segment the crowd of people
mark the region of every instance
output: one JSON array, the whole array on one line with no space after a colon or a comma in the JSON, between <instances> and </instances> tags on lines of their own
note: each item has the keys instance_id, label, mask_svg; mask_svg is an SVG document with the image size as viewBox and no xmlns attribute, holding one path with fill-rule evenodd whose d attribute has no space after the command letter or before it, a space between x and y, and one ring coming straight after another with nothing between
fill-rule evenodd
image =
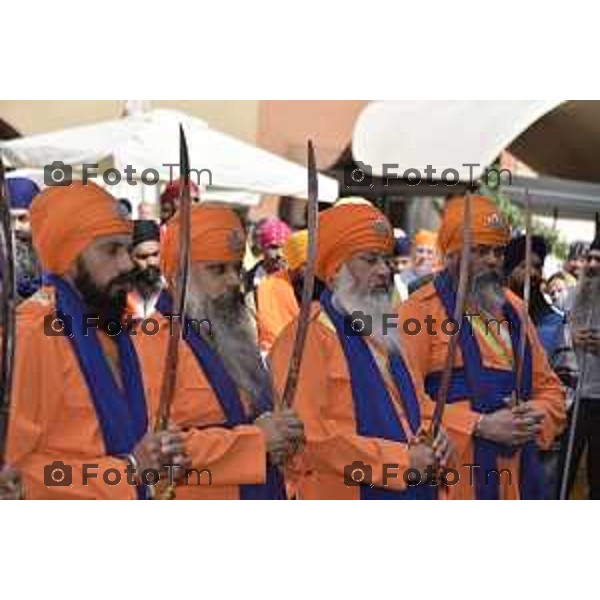
<instances>
[{"instance_id":1,"label":"crowd of people","mask_svg":"<svg viewBox=\"0 0 600 600\"><path fill-rule=\"evenodd\" d=\"M600 499L600 380L595 367L600 358L600 316L595 310L600 284L600 235L590 244L573 244L563 270L548 275L543 268L550 250L543 237L533 236L529 319L521 319L526 278L525 235L511 231L495 203L483 196L472 196L472 239L466 317L457 331L447 331L455 310L465 228L463 196L447 199L438 231L420 230L411 238L394 230L385 215L366 200L342 200L319 214L315 289L297 386L291 406L282 405L299 319L309 235L274 217L247 224L228 206L199 202L199 190L192 184L190 268L185 317L192 323L208 323L209 327L187 327L179 345L176 381L168 426L157 428L177 278L177 260L182 234L178 217L179 181L168 185L161 197L160 222L140 207L138 220L131 220L132 205L91 183L40 189L25 178L7 179L15 237L18 304L15 360L5 464L0 474L0 498L164 498L167 473L176 499L557 499L565 469L571 491L585 452L588 497ZM582 398L570 465L565 465L573 400ZM447 391L443 391L451 336L459 337ZM437 401L448 393L440 427L434 425ZM150 319L158 325L151 334L139 328ZM148 481L148 474L160 474L160 482ZM361 330L355 329L356 315L361 315ZM524 355L518 350L525 332ZM53 329L58 316L63 330ZM211 483L199 481L207 472Z\"/></svg>"}]
</instances>

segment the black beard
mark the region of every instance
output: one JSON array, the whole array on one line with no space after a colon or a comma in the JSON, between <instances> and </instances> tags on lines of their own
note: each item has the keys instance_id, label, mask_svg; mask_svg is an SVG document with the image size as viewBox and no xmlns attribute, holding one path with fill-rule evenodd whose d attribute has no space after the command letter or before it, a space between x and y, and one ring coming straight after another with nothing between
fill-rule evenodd
<instances>
[{"instance_id":1,"label":"black beard","mask_svg":"<svg viewBox=\"0 0 600 600\"><path fill-rule=\"evenodd\" d=\"M160 291L162 286L161 279L161 270L157 267L151 266L144 269L136 269L132 274L133 285L143 298L149 298Z\"/></svg>"},{"instance_id":2,"label":"black beard","mask_svg":"<svg viewBox=\"0 0 600 600\"><path fill-rule=\"evenodd\" d=\"M98 317L98 328L111 335L110 323L121 322L127 305L128 289L120 289L112 291L116 285L129 284L127 288L131 289L132 279L132 272L126 273L113 278L104 289L100 289L95 283L86 267L80 261L74 283L86 305L89 317ZM111 332L114 333L114 325Z\"/></svg>"}]
</instances>

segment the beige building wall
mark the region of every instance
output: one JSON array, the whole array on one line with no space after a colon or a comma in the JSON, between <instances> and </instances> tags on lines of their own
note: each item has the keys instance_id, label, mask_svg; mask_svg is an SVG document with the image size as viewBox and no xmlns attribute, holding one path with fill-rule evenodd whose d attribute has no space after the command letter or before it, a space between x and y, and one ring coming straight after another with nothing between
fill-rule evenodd
<instances>
[{"instance_id":1,"label":"beige building wall","mask_svg":"<svg viewBox=\"0 0 600 600\"><path fill-rule=\"evenodd\" d=\"M0 117L23 135L40 133L117 118L124 112L125 101L72 100L30 101L0 100ZM215 101L179 100L177 101L151 101L149 106L181 110L205 120L214 128L252 143L256 142L258 123L259 101L241 101L233 100Z\"/></svg>"}]
</instances>

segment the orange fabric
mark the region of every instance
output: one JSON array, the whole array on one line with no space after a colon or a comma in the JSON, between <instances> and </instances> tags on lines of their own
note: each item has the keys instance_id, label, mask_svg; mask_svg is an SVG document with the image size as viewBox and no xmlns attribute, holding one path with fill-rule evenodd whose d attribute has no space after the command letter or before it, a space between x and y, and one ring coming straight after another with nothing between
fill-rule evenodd
<instances>
[{"instance_id":1,"label":"orange fabric","mask_svg":"<svg viewBox=\"0 0 600 600\"><path fill-rule=\"evenodd\" d=\"M131 234L131 224L120 216L115 198L109 193L93 183L74 182L69 186L48 187L33 200L31 207L31 224L33 244L45 270L60 275L64 274L75 260L95 238L106 235Z\"/></svg>"},{"instance_id":2,"label":"orange fabric","mask_svg":"<svg viewBox=\"0 0 600 600\"><path fill-rule=\"evenodd\" d=\"M510 230L498 207L488 197L473 195L471 199L471 219L473 235L473 244L478 245L502 246L508 243L510 236ZM446 254L458 251L462 247L465 224L464 219L465 197L457 197L449 200L446 204L438 236L438 244L442 252Z\"/></svg>"},{"instance_id":3,"label":"orange fabric","mask_svg":"<svg viewBox=\"0 0 600 600\"><path fill-rule=\"evenodd\" d=\"M31 299L18 307L16 353L11 414L7 447L8 461L22 472L26 499L135 499L136 488L127 484L125 472L127 461L106 455L92 400L77 361L67 337L53 337L44 335L44 317L55 311L52 301L42 303ZM44 467L60 460L72 468L72 487L47 487L44 483ZM102 473L109 468L116 468L122 475L121 483L112 487L102 481ZM99 467L92 471L99 476L90 480L87 486L82 485L83 464L95 464Z\"/></svg>"},{"instance_id":4,"label":"orange fabric","mask_svg":"<svg viewBox=\"0 0 600 600\"><path fill-rule=\"evenodd\" d=\"M44 317L54 312L51 294L46 302L30 299L18 308L17 341L12 406L7 449L8 461L22 472L27 499L136 499L136 488L127 483L125 472L127 461L106 454L92 399L69 341L64 337L49 337L44 334ZM264 437L256 426L243 426L230 431L215 426L200 430L191 429L196 425L219 425L224 420L220 408L207 382L186 345L181 343L177 390L172 409L172 419L190 428L186 434L186 447L192 459L192 468L211 470L213 486L209 488L205 474L201 480L202 485L177 486L177 498L238 498L239 483L262 483L266 476L266 451ZM134 338L142 369L150 424L155 423L170 325L162 321L159 334L152 336L137 334ZM69 487L47 487L44 483L44 466L59 460L72 467L73 485ZM117 349L108 338L101 336L101 343L112 367L116 369ZM102 479L102 473L109 468L117 469L122 475L120 485L107 485ZM87 486L82 485L83 466L87 463L97 464L97 479L90 479Z\"/></svg>"},{"instance_id":5,"label":"orange fabric","mask_svg":"<svg viewBox=\"0 0 600 600\"><path fill-rule=\"evenodd\" d=\"M363 251L373 251L392 252L394 245L393 231L390 224L385 215L371 205L355 204L343 204L329 209L321 213L319 217L318 246L316 266L316 275L323 281L328 282L334 277L341 265L351 258L355 253Z\"/></svg>"},{"instance_id":6,"label":"orange fabric","mask_svg":"<svg viewBox=\"0 0 600 600\"><path fill-rule=\"evenodd\" d=\"M283 250L283 254L290 270L294 271L303 266L307 262L308 242L308 230L295 231L290 235L285 244Z\"/></svg>"},{"instance_id":7,"label":"orange fabric","mask_svg":"<svg viewBox=\"0 0 600 600\"><path fill-rule=\"evenodd\" d=\"M257 303L257 321L260 350L268 353L275 340L285 327L293 321L299 314L299 306L287 271L279 271L264 278L259 284L256 291Z\"/></svg>"},{"instance_id":8,"label":"orange fabric","mask_svg":"<svg viewBox=\"0 0 600 600\"><path fill-rule=\"evenodd\" d=\"M244 254L246 237L241 221L233 210L221 207L200 205L196 204L191 207L191 261L207 261L224 262L242 260ZM168 278L172 278L175 274L178 256L180 240L179 213L176 213L170 220L166 229L166 233L162 241L161 258L163 272Z\"/></svg>"},{"instance_id":9,"label":"orange fabric","mask_svg":"<svg viewBox=\"0 0 600 600\"><path fill-rule=\"evenodd\" d=\"M416 292L399 307L399 329L405 347L409 350L419 377L424 380L428 374L443 371L446 360L449 337L442 332L441 325L448 317L431 282ZM550 367L534 327L529 323L528 334L532 349L533 369L533 405L545 414L542 431L537 444L547 449L562 429L566 420L565 395L562 385ZM470 469L463 465L473 464L473 453L472 434L479 419L479 413L472 411L468 399L446 405L443 423L455 445L457 453L455 467L460 473L460 481L457 485L448 487L448 496L453 499L474 499L474 486L470 484ZM514 457L503 459L501 468L508 468L512 475L512 486L505 478L501 484L500 494L502 499L519 498L518 469L520 454L516 453ZM484 366L506 371L506 360L481 338L480 332L476 329L475 334L478 340ZM408 319L417 319L421 325L421 331L415 335L407 335L401 325ZM520 313L521 301L508 291L508 298ZM464 364L459 347L455 359L455 368L459 368ZM438 335L428 335L426 319L431 316L430 326ZM491 324L488 330L497 336L498 330ZM498 343L502 342L498 335ZM411 327L413 334L416 329Z\"/></svg>"},{"instance_id":10,"label":"orange fabric","mask_svg":"<svg viewBox=\"0 0 600 600\"><path fill-rule=\"evenodd\" d=\"M350 376L343 350L332 325L315 302L305 346L294 405L304 423L306 438L306 446L302 455L298 458L294 469L290 469L287 474L289 488L296 490L301 499L360 499L359 487L347 487L344 482L344 467L358 460L372 466L373 485L382 485L383 464L399 464L398 477L387 479L390 489L404 489L403 472L409 468L409 453L407 444L376 438L365 437L358 434L351 388ZM277 391L281 394L287 377L297 321L285 329L275 342L270 358L274 382ZM400 418L405 421L395 387L384 377L388 389L393 398ZM424 393L422 384L415 380L415 385L420 401L424 402Z\"/></svg>"},{"instance_id":11,"label":"orange fabric","mask_svg":"<svg viewBox=\"0 0 600 600\"><path fill-rule=\"evenodd\" d=\"M421 230L416 233L414 240L414 246L420 246L437 247L437 233L433 231L427 230Z\"/></svg>"},{"instance_id":12,"label":"orange fabric","mask_svg":"<svg viewBox=\"0 0 600 600\"><path fill-rule=\"evenodd\" d=\"M177 378L177 395L171 410L171 419L186 431L185 442L186 450L195 469L210 469L212 477L212 486L207 485L207 474L201 476L201 485L195 485L196 476L192 474L188 485L178 484L176 491L176 499L238 499L240 484L258 484L266 482L266 441L260 429L253 425L244 425L229 429L222 428L225 417L216 396L192 352L186 343L180 345ZM157 406L162 382L169 329L169 322L165 319L156 317L160 324L159 332L154 336L139 336L136 341L140 360L145 366L146 393L152 404Z\"/></svg>"}]
</instances>

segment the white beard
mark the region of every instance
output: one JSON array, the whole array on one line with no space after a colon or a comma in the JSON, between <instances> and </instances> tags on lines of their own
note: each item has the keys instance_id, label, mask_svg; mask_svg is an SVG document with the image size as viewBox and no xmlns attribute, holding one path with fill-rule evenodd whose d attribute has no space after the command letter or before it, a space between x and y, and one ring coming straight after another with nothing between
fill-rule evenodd
<instances>
[{"instance_id":1,"label":"white beard","mask_svg":"<svg viewBox=\"0 0 600 600\"><path fill-rule=\"evenodd\" d=\"M385 315L394 315L398 314L393 309L392 297L393 289L393 284L387 292L381 292L369 294L356 294L354 278L348 268L344 265L333 283L332 302L337 309L349 315L355 312L362 312L372 318L373 336L380 343L390 352L399 353L401 348L400 339L397 329L397 320L390 319L384 334Z\"/></svg>"}]
</instances>

